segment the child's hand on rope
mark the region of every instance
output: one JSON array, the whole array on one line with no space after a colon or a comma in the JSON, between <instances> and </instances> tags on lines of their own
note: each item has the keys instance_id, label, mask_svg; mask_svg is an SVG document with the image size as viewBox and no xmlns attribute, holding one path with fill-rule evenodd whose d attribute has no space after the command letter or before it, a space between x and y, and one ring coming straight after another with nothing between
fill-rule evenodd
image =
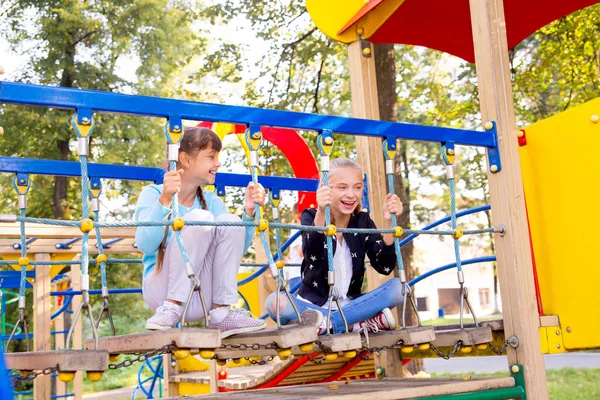
<instances>
[{"instance_id":1,"label":"child's hand on rope","mask_svg":"<svg viewBox=\"0 0 600 400\"><path fill-rule=\"evenodd\" d=\"M391 221L391 216L393 212L397 217L401 215L403 211L403 205L399 198L396 194L392 195L393 194L387 193L383 208L384 212L384 219L387 221Z\"/></svg>"},{"instance_id":2,"label":"child's hand on rope","mask_svg":"<svg viewBox=\"0 0 600 400\"><path fill-rule=\"evenodd\" d=\"M326 186L321 183L316 193L316 198L318 209L323 213L325 206L332 204L332 192L330 187Z\"/></svg>"},{"instance_id":3,"label":"child's hand on rope","mask_svg":"<svg viewBox=\"0 0 600 400\"><path fill-rule=\"evenodd\" d=\"M266 192L261 184L255 184L254 182L250 182L246 190L245 197L245 214L251 217L254 217L255 211L255 202L262 206L266 203Z\"/></svg>"},{"instance_id":4,"label":"child's hand on rope","mask_svg":"<svg viewBox=\"0 0 600 400\"><path fill-rule=\"evenodd\" d=\"M164 176L163 187L162 193L159 198L160 203L165 207L169 209L172 199L172 195L179 192L181 188L181 174L183 173L183 169L166 172Z\"/></svg>"}]
</instances>

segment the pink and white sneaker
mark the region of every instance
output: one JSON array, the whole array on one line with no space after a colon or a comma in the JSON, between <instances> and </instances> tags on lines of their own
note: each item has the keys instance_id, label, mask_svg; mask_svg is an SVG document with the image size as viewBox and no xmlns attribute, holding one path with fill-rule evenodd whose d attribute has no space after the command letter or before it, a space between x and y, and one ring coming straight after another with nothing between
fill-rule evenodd
<instances>
[{"instance_id":1,"label":"pink and white sneaker","mask_svg":"<svg viewBox=\"0 0 600 400\"><path fill-rule=\"evenodd\" d=\"M263 329L267 326L265 320L254 318L246 309L231 309L223 320L219 322L213 322L213 319L210 320L209 327L219 329L221 330L221 337L225 338L235 334L246 333Z\"/></svg>"},{"instance_id":2,"label":"pink and white sneaker","mask_svg":"<svg viewBox=\"0 0 600 400\"><path fill-rule=\"evenodd\" d=\"M380 313L359 323L360 330L369 333L376 333L383 330L392 330L396 329L396 322L394 316L389 308L384 308Z\"/></svg>"},{"instance_id":3,"label":"pink and white sneaker","mask_svg":"<svg viewBox=\"0 0 600 400\"><path fill-rule=\"evenodd\" d=\"M163 305L158 307L155 314L149 319L147 321L145 326L147 330L164 330L174 328L179 321L182 310L182 307L174 304L170 305Z\"/></svg>"}]
</instances>

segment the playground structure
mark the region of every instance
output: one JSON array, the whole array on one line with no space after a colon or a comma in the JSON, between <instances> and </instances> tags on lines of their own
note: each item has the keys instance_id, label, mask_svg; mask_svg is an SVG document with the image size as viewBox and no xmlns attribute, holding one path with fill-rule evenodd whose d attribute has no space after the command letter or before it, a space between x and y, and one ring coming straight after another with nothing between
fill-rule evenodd
<instances>
[{"instance_id":1,"label":"playground structure","mask_svg":"<svg viewBox=\"0 0 600 400\"><path fill-rule=\"evenodd\" d=\"M556 258L558 232L545 226L551 208L565 209L570 200L556 197L551 184L554 179L538 166L549 161L547 154L555 150L563 131L556 129L557 138L546 142L546 132L565 121L576 122L585 144L598 129L598 101L592 102L559 116L560 120L542 122L520 133L516 130L506 60L507 44L503 24L502 1L471 2L471 21L476 32L473 36L485 130L480 132L236 107L7 83L0 83L0 101L75 110L75 130L93 126L93 112L118 112L167 118L167 135L173 143L182 119L224 121L244 125L248 145L256 158L264 125L316 131L320 133L321 169L326 177L328 154L333 143L333 133L357 135L357 153L369 179L371 214L377 223L381 217L380 200L385 196L384 173L389 179L393 172L381 156L382 144L385 160L392 156L397 139L434 141L442 144L442 158L447 166L452 199L454 145L482 146L488 150L494 228L504 315L503 323L483 323L438 329L402 326L397 330L371 336L366 348L358 334L349 333L316 339L309 334L299 339L293 331L306 328L301 326L286 330L281 327L260 334L235 336L222 341L209 330L184 328L161 338L151 334L132 335L127 338L102 338L85 345L92 350L55 351L50 354L32 353L7 356L8 367L26 371L37 370L44 365L69 374L76 369L95 372L108 369L108 354L154 351L164 351L178 357L185 355L179 349L198 351L203 358L232 359L279 354L282 359L294 354L300 360L313 353L307 344L314 342L332 359L343 352L349 360L357 360L363 351L371 352L377 349L393 349L411 357L431 355L435 348L444 356L477 354L495 348L508 354L513 377L469 382L424 381L409 383L405 381L359 382L341 388L332 397L350 391L358 396L362 390L398 397L464 393L463 398L490 398L522 398L547 399L542 353L598 348L597 318L577 307L593 291L589 285L598 272L585 265L587 283L564 271L565 258ZM360 38L349 46L353 89L354 116L377 119L375 75L371 44ZM81 258L82 276L86 275L89 250L87 234L96 229L113 229L113 224L94 221L91 227L84 208L83 220L62 222L63 226L82 231ZM85 146L80 144L81 171L74 174L82 177L85 204L88 177L124 178L104 175L105 166L86 165ZM8 263L22 267L21 287L27 265L49 265L49 259L25 260L27 252L26 234L20 233L20 258ZM50 269L37 267L34 289L42 307L47 298ZM452 206L451 229L432 233L453 236L456 249L461 235L489 232L462 230L456 221L456 211ZM24 162L15 172L20 196L24 196L27 189L27 166ZM2 216L4 221L20 228L31 222L53 224L57 221L38 221L22 216ZM316 387L279 389L288 396L313 394L320 390ZM258 227L264 240L266 228L291 228L290 224L266 223L259 218L252 225ZM536 257L537 280L534 276L523 187L527 198L533 250ZM277 264L266 246L267 266L281 287ZM396 249L402 233L427 235L433 232L396 228ZM583 235L568 243L579 250L584 266L587 261L584 246L577 242ZM458 251L456 265L461 289L465 281ZM85 277L80 283L84 306L89 290ZM312 181L294 190L313 191L317 183ZM377 276L368 275L371 288L380 285ZM522 145L523 179L518 154L518 144ZM277 396L274 391L262 391L255 396ZM252 160L252 179L257 181L256 162ZM537 146L548 142L555 146L541 151ZM108 262L101 257L103 246L99 243L98 263ZM250 178L243 176L237 186L244 186ZM56 357L67 357L67 365L56 361ZM122 223L114 226L134 227L136 223ZM566 292L580 296L567 301ZM461 291L461 300L468 300L466 291ZM538 305L530 301L536 294L536 281ZM46 398L42 389L38 387L39 398ZM324 226L320 231L329 232L334 228ZM177 228L177 220L165 223ZM393 376L393 369L387 364L386 371ZM75 366L75 358L82 360L83 364ZM147 337L152 337L152 345L148 348ZM161 177L154 175L151 181L159 181ZM387 3L375 0L374 6ZM258 348L243 348L256 343ZM361 23L358 17L351 26ZM366 16L369 10L358 10ZM69 231L68 238L76 237Z\"/></svg>"}]
</instances>

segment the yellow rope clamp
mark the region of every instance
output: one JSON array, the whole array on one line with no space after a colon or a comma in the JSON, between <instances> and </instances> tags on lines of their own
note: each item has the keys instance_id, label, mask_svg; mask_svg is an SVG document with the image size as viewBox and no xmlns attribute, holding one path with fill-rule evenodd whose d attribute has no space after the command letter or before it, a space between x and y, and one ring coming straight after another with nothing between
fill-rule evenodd
<instances>
[{"instance_id":1,"label":"yellow rope clamp","mask_svg":"<svg viewBox=\"0 0 600 400\"><path fill-rule=\"evenodd\" d=\"M175 144L179 143L183 134L183 132L181 128L177 128L172 130L168 128L167 127L168 135L172 143ZM168 121L167 124L169 123Z\"/></svg>"},{"instance_id":2,"label":"yellow rope clamp","mask_svg":"<svg viewBox=\"0 0 600 400\"><path fill-rule=\"evenodd\" d=\"M78 121L78 115L74 113L73 120L74 118L73 123L76 127L79 133L82 138L87 138L92 130L94 129L94 119L88 120L84 119L83 124L80 124L76 121Z\"/></svg>"},{"instance_id":3,"label":"yellow rope clamp","mask_svg":"<svg viewBox=\"0 0 600 400\"><path fill-rule=\"evenodd\" d=\"M28 257L20 257L18 260L18 265L21 266L25 266L29 265L29 261Z\"/></svg>"},{"instance_id":4,"label":"yellow rope clamp","mask_svg":"<svg viewBox=\"0 0 600 400\"><path fill-rule=\"evenodd\" d=\"M98 265L99 264L103 262L106 263L107 261L107 256L104 254L100 254L96 257L96 261Z\"/></svg>"},{"instance_id":5,"label":"yellow rope clamp","mask_svg":"<svg viewBox=\"0 0 600 400\"><path fill-rule=\"evenodd\" d=\"M276 260L276 265L278 269L283 269L285 265L285 262L281 260L277 261Z\"/></svg>"},{"instance_id":6,"label":"yellow rope clamp","mask_svg":"<svg viewBox=\"0 0 600 400\"><path fill-rule=\"evenodd\" d=\"M20 195L25 195L27 192L29 187L29 183L28 185L22 185L16 184L17 191L18 191Z\"/></svg>"},{"instance_id":7,"label":"yellow rope clamp","mask_svg":"<svg viewBox=\"0 0 600 400\"><path fill-rule=\"evenodd\" d=\"M67 372L63 371L59 371L58 376L59 380L66 383L70 382L73 380L75 376L75 372L70 372L72 371Z\"/></svg>"},{"instance_id":8,"label":"yellow rope clamp","mask_svg":"<svg viewBox=\"0 0 600 400\"><path fill-rule=\"evenodd\" d=\"M394 227L394 231L393 236L398 238L402 236L404 233L403 228L399 226L395 226L397 227Z\"/></svg>"},{"instance_id":9,"label":"yellow rope clamp","mask_svg":"<svg viewBox=\"0 0 600 400\"><path fill-rule=\"evenodd\" d=\"M250 129L246 129L246 139L247 143L252 151L258 151L262 138L262 134L260 130L254 132L250 132Z\"/></svg>"},{"instance_id":10,"label":"yellow rope clamp","mask_svg":"<svg viewBox=\"0 0 600 400\"><path fill-rule=\"evenodd\" d=\"M91 193L94 198L98 198L100 194L101 190L101 188L94 188L93 189L92 184L90 181L89 186L89 188Z\"/></svg>"},{"instance_id":11,"label":"yellow rope clamp","mask_svg":"<svg viewBox=\"0 0 600 400\"><path fill-rule=\"evenodd\" d=\"M337 230L336 226L332 224L331 224L327 226L327 230L323 233L327 236L333 236L336 234Z\"/></svg>"},{"instance_id":12,"label":"yellow rope clamp","mask_svg":"<svg viewBox=\"0 0 600 400\"><path fill-rule=\"evenodd\" d=\"M320 134L317 139L321 141L320 142L323 152L326 156L330 156L332 152L334 142L333 138L328 136L324 138Z\"/></svg>"},{"instance_id":13,"label":"yellow rope clamp","mask_svg":"<svg viewBox=\"0 0 600 400\"><path fill-rule=\"evenodd\" d=\"M92 220L88 218L81 220L81 224L80 228L81 232L86 233L90 232L94 228L94 224Z\"/></svg>"},{"instance_id":14,"label":"yellow rope clamp","mask_svg":"<svg viewBox=\"0 0 600 400\"><path fill-rule=\"evenodd\" d=\"M174 231L178 231L182 229L183 228L185 224L184 220L180 217L178 217L173 220L173 224L172 228Z\"/></svg>"},{"instance_id":15,"label":"yellow rope clamp","mask_svg":"<svg viewBox=\"0 0 600 400\"><path fill-rule=\"evenodd\" d=\"M87 371L86 376L87 380L91 382L95 382L99 381L102 377L103 373L102 371Z\"/></svg>"},{"instance_id":16,"label":"yellow rope clamp","mask_svg":"<svg viewBox=\"0 0 600 400\"><path fill-rule=\"evenodd\" d=\"M258 225L257 229L262 232L267 230L269 225L268 221L265 219L261 219L259 220L258 221Z\"/></svg>"},{"instance_id":17,"label":"yellow rope clamp","mask_svg":"<svg viewBox=\"0 0 600 400\"><path fill-rule=\"evenodd\" d=\"M458 239L462 237L463 235L463 230L458 228L455 230L455 234L452 235L452 236L454 239Z\"/></svg>"},{"instance_id":18,"label":"yellow rope clamp","mask_svg":"<svg viewBox=\"0 0 600 400\"><path fill-rule=\"evenodd\" d=\"M443 149L444 153L446 156L448 161L448 165L453 165L455 156L455 150L452 149L448 150L444 145Z\"/></svg>"}]
</instances>

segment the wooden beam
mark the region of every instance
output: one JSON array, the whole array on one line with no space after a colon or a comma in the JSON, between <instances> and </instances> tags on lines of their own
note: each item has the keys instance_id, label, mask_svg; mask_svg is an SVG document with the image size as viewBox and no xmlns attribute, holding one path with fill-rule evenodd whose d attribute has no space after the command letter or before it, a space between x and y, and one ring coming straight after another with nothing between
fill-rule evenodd
<instances>
[{"instance_id":1,"label":"wooden beam","mask_svg":"<svg viewBox=\"0 0 600 400\"><path fill-rule=\"evenodd\" d=\"M58 254L63 253L81 253L81 242L74 243L70 249L57 249L55 245L67 242L63 239L46 239L39 239L30 243L27 247L27 254L46 253ZM113 253L134 253L141 254L138 249L133 246L134 239L124 239L111 245L110 248L104 248L103 252L107 254ZM13 248L13 243L19 243L19 239L0 239L0 254L20 254L20 249ZM91 254L98 254L98 250L96 247L96 239L91 239L88 243L88 252ZM103 240L104 244L108 240Z\"/></svg>"},{"instance_id":2,"label":"wooden beam","mask_svg":"<svg viewBox=\"0 0 600 400\"><path fill-rule=\"evenodd\" d=\"M163 378L165 391L164 396L170 398L179 396L179 384L177 381L173 381L173 376L178 375L178 366L177 362L171 363L171 354L163 354Z\"/></svg>"},{"instance_id":3,"label":"wooden beam","mask_svg":"<svg viewBox=\"0 0 600 400\"><path fill-rule=\"evenodd\" d=\"M78 227L68 227L47 225L43 224L26 223L26 234L28 238L34 237L37 238L52 238L71 239L77 237L81 237L82 233ZM135 238L136 227L128 228L101 228L101 234L102 238ZM0 222L0 238L20 238L20 224L16 222L12 223ZM95 237L95 229L89 232L89 237Z\"/></svg>"},{"instance_id":4,"label":"wooden beam","mask_svg":"<svg viewBox=\"0 0 600 400\"><path fill-rule=\"evenodd\" d=\"M352 98L352 113L353 117L369 119L379 119L379 109L376 80L376 71L374 57L367 58L363 56L360 40L348 45L349 64ZM378 138L355 136L355 142L357 151L358 161L368 179L370 216L378 227L383 226L383 204L387 191L382 146L382 139ZM376 358L376 365L385 369L388 376L397 377L402 377L402 365L400 356L398 351L386 351ZM388 277L381 275L371 268L367 268L368 291L372 290L378 287L393 276ZM371 54L374 46L370 45Z\"/></svg>"},{"instance_id":5,"label":"wooden beam","mask_svg":"<svg viewBox=\"0 0 600 400\"><path fill-rule=\"evenodd\" d=\"M517 336L520 345L515 349L509 347L507 352L509 363L523 365L528 399L547 399L548 395L544 363L540 350L539 319L536 303L530 242L522 181L510 70L503 0L470 0L470 7L482 121L495 121L498 133L498 144L502 166L501 172L488 174L491 200L492 219L495 226L503 225L507 228L505 236L495 236L495 245L498 262L498 274L503 305L504 326L506 337Z\"/></svg>"},{"instance_id":6,"label":"wooden beam","mask_svg":"<svg viewBox=\"0 0 600 400\"><path fill-rule=\"evenodd\" d=\"M72 336L72 349L82 349L83 343L82 320L84 316L80 316L76 322ZM83 373L79 370L75 375L73 382L73 391L75 400L82 400L83 392ZM77 265L73 265L71 268L71 285L75 290L79 290L81 287L81 267ZM81 303L81 296L74 296L71 305L71 309L74 313L78 309ZM73 322L72 319L73 313L71 316L69 328ZM66 343L65 345L68 349L71 343Z\"/></svg>"},{"instance_id":7,"label":"wooden beam","mask_svg":"<svg viewBox=\"0 0 600 400\"><path fill-rule=\"evenodd\" d=\"M50 268L36 268L35 273L35 283L33 287L34 333L34 352L45 351L51 350L51 337L50 333L51 315L51 308L50 295L51 289ZM50 398L51 390L51 376L47 375L42 375L34 380L34 399L44 400ZM34 260L43 261L50 261L50 254L37 254ZM39 362L37 365L45 368L52 365ZM25 356L20 354L19 359L24 360Z\"/></svg>"}]
</instances>

